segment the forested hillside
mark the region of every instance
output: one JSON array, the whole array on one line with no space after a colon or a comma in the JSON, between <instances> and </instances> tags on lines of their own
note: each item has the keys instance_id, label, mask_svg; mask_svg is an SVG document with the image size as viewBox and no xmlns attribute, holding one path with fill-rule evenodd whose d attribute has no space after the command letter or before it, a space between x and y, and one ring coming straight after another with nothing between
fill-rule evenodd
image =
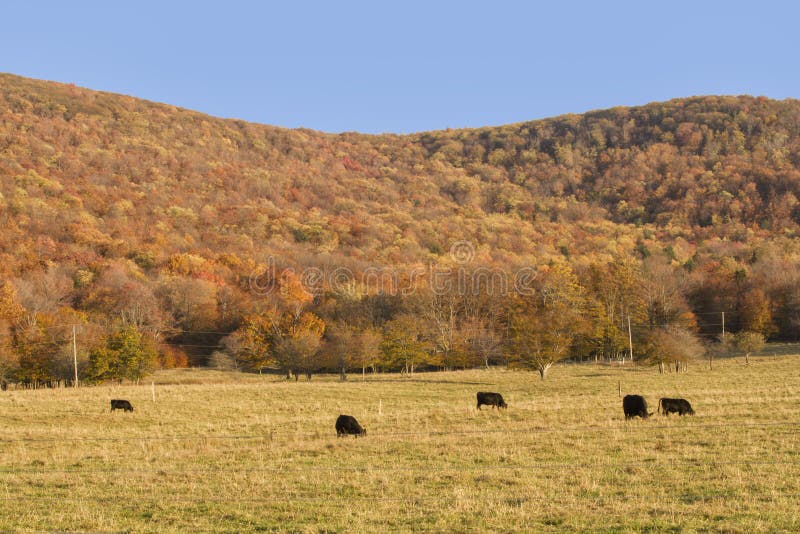
<instances>
[{"instance_id":1,"label":"forested hillside","mask_svg":"<svg viewBox=\"0 0 800 534\"><path fill-rule=\"evenodd\" d=\"M678 357L663 347L720 333L722 312L726 312L728 332L747 331L775 339L797 339L800 325L800 102L748 97L699 97L489 128L396 135L327 134L223 120L170 106L59 84L0 74L0 371L9 379L35 382L70 378L72 325L76 325L81 375L90 380L139 376L154 365L206 364L313 372L319 369L457 367L500 361L542 369L534 357L619 357L626 349L629 318L642 357L658 363ZM473 275L482 269L511 283L526 279L531 293L482 291ZM456 283L443 291L431 285L435 271L469 272L470 291Z\"/></svg>"}]
</instances>

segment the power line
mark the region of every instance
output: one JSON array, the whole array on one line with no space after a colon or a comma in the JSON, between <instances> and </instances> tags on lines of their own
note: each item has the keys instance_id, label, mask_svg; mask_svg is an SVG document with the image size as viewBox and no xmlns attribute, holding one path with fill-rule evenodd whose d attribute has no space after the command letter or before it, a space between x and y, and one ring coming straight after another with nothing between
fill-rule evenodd
<instances>
[{"instance_id":1,"label":"power line","mask_svg":"<svg viewBox=\"0 0 800 534\"><path fill-rule=\"evenodd\" d=\"M181 347L202 348L225 348L221 344L213 345L187 344L183 343L171 342L156 342L156 344L161 345Z\"/></svg>"},{"instance_id":2,"label":"power line","mask_svg":"<svg viewBox=\"0 0 800 534\"><path fill-rule=\"evenodd\" d=\"M37 324L21 326L22 330L34 329L43 330L49 330L61 328L70 328L74 326L81 328L105 329L109 326L93 323L64 323L62 324L58 324L46 326L37 325ZM185 330L163 329L162 333L170 336L180 334L204 334L225 335L229 335L233 333L233 331L224 332L222 331L198 330ZM5 333L0 335L0 337L11 337L15 334Z\"/></svg>"},{"instance_id":3,"label":"power line","mask_svg":"<svg viewBox=\"0 0 800 534\"><path fill-rule=\"evenodd\" d=\"M53 345L64 345L71 344L71 332L60 339L48 339L26 342L22 344L25 347L37 347ZM159 345L185 347L219 348L224 348L224 346L220 344L210 345L185 343L170 341L156 341L155 344Z\"/></svg>"},{"instance_id":4,"label":"power line","mask_svg":"<svg viewBox=\"0 0 800 534\"><path fill-rule=\"evenodd\" d=\"M660 327L665 328L671 326L687 326L687 322L669 322L671 323L648 324L633 324L631 328L647 328ZM703 327L714 326L722 326L722 323L702 323Z\"/></svg>"}]
</instances>

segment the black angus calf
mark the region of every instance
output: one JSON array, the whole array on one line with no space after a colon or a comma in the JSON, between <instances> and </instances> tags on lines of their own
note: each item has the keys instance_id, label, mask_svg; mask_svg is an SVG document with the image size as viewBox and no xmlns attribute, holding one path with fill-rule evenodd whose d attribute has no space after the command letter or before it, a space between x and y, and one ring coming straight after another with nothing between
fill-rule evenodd
<instances>
[{"instance_id":1,"label":"black angus calf","mask_svg":"<svg viewBox=\"0 0 800 534\"><path fill-rule=\"evenodd\" d=\"M128 400L117 399L113 399L110 401L111 405L111 412L117 409L121 409L127 412L133 412L134 410L131 404Z\"/></svg>"},{"instance_id":2,"label":"black angus calf","mask_svg":"<svg viewBox=\"0 0 800 534\"><path fill-rule=\"evenodd\" d=\"M646 400L641 395L626 395L623 399L623 408L626 420L638 416L644 419L649 417L653 413L648 413Z\"/></svg>"},{"instance_id":3,"label":"black angus calf","mask_svg":"<svg viewBox=\"0 0 800 534\"><path fill-rule=\"evenodd\" d=\"M356 419L352 416L348 415L339 415L336 421L335 426L337 433L337 438L345 435L366 436L366 429L360 426Z\"/></svg>"},{"instance_id":4,"label":"black angus calf","mask_svg":"<svg viewBox=\"0 0 800 534\"><path fill-rule=\"evenodd\" d=\"M682 398L661 398L659 401L658 411L665 415L669 415L669 413L677 413L681 416L685 414L694 415L694 411L688 401Z\"/></svg>"},{"instance_id":5,"label":"black angus calf","mask_svg":"<svg viewBox=\"0 0 800 534\"><path fill-rule=\"evenodd\" d=\"M492 406L492 408L496 407L501 408L507 408L507 405L503 399L502 395L498 393L490 392L477 392L477 409L481 410L481 405L488 405Z\"/></svg>"}]
</instances>

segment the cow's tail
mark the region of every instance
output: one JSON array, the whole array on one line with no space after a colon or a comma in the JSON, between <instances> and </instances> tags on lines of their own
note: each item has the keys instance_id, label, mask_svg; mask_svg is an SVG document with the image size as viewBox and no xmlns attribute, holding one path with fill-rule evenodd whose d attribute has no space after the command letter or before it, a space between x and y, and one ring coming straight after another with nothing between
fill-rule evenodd
<instances>
[{"instance_id":1,"label":"cow's tail","mask_svg":"<svg viewBox=\"0 0 800 534\"><path fill-rule=\"evenodd\" d=\"M657 411L657 413L661 414L662 412L662 400L664 400L660 398L658 402Z\"/></svg>"}]
</instances>

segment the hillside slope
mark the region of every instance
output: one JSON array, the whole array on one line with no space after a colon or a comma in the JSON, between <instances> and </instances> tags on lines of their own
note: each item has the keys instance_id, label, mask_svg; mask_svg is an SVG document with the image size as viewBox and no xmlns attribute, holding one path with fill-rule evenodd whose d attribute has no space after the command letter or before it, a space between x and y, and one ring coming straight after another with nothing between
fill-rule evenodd
<instances>
[{"instance_id":1,"label":"hillside slope","mask_svg":"<svg viewBox=\"0 0 800 534\"><path fill-rule=\"evenodd\" d=\"M409 136L330 135L306 130L291 130L218 119L164 105L62 85L3 75L0 79L0 172L4 231L1 247L5 275L17 275L41 261L101 261L105 258L147 256L159 267L174 253L189 252L216 262L224 252L252 261L274 253L295 257L323 253L387 264L410 263L446 252L454 240L469 240L486 247L486 254L500 261L539 260L553 254L597 254L612 246L631 252L636 240L653 239L664 245L679 237L694 243L708 238L795 237L800 219L800 103L741 97L707 97L588 113L495 128L433 132Z\"/></svg>"},{"instance_id":2,"label":"hillside slope","mask_svg":"<svg viewBox=\"0 0 800 534\"><path fill-rule=\"evenodd\" d=\"M398 135L327 134L219 119L163 104L4 74L0 83L0 281L13 281L18 303L31 314L67 309L96 318L132 314L131 299L159 308L164 324L187 331L232 331L250 309L249 278L271 258L278 267L344 267L357 274L375 266L401 268L450 261L451 246L470 242L476 263L508 270L566 260L580 276L594 265L607 265L620 257L656 257L676 273L694 273L692 284L680 287L703 329L704 314L742 308L745 291L758 289L778 324L773 330L787 338L796 319L776 310L792 279L767 287L753 281L775 279L771 273L794 273L800 259L800 101L747 97L698 97L487 128ZM206 345L195 339L199 347L214 347L219 337L204 338Z\"/></svg>"}]
</instances>

